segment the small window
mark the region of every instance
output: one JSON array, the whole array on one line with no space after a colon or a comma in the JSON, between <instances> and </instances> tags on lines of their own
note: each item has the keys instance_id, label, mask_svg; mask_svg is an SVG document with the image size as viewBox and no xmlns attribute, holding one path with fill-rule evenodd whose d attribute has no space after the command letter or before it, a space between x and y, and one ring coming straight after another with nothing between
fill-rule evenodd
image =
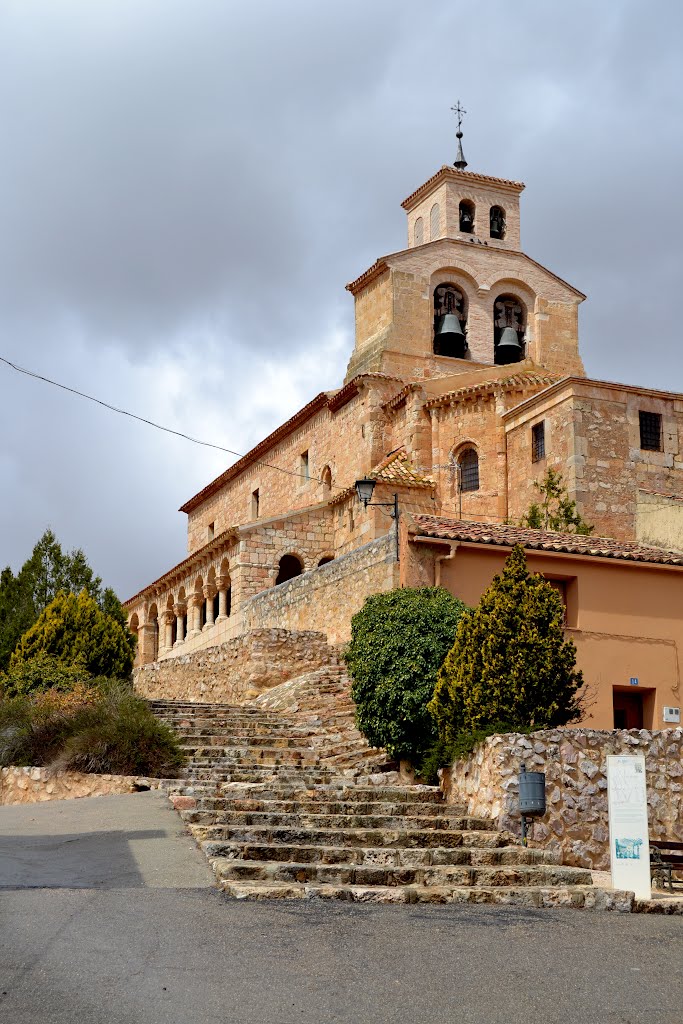
<instances>
[{"instance_id":1,"label":"small window","mask_svg":"<svg viewBox=\"0 0 683 1024\"><path fill-rule=\"evenodd\" d=\"M309 451L304 451L300 457L300 476L307 482L310 478L310 474Z\"/></svg>"},{"instance_id":2,"label":"small window","mask_svg":"<svg viewBox=\"0 0 683 1024\"><path fill-rule=\"evenodd\" d=\"M260 500L259 489L257 488L252 492L251 501L251 515L252 519L258 519L259 515L260 505Z\"/></svg>"},{"instance_id":3,"label":"small window","mask_svg":"<svg viewBox=\"0 0 683 1024\"><path fill-rule=\"evenodd\" d=\"M460 488L461 492L470 492L479 490L479 461L477 453L474 449L466 449L460 456L458 462L459 466Z\"/></svg>"},{"instance_id":4,"label":"small window","mask_svg":"<svg viewBox=\"0 0 683 1024\"><path fill-rule=\"evenodd\" d=\"M640 446L642 450L663 451L662 436L662 417L660 414L639 410L640 439Z\"/></svg>"},{"instance_id":5,"label":"small window","mask_svg":"<svg viewBox=\"0 0 683 1024\"><path fill-rule=\"evenodd\" d=\"M545 422L543 421L532 426L531 430L532 434L532 462L538 462L544 460L546 455L545 446Z\"/></svg>"},{"instance_id":6,"label":"small window","mask_svg":"<svg viewBox=\"0 0 683 1024\"><path fill-rule=\"evenodd\" d=\"M215 534L215 525L213 521L212 523L208 524L207 531L207 541L213 541Z\"/></svg>"},{"instance_id":7,"label":"small window","mask_svg":"<svg viewBox=\"0 0 683 1024\"><path fill-rule=\"evenodd\" d=\"M431 209L430 214L430 240L434 240L440 236L440 209L439 204L434 204Z\"/></svg>"},{"instance_id":8,"label":"small window","mask_svg":"<svg viewBox=\"0 0 683 1024\"><path fill-rule=\"evenodd\" d=\"M418 217L414 226L414 245L419 246L423 244L424 240L424 222L422 217Z\"/></svg>"}]
</instances>

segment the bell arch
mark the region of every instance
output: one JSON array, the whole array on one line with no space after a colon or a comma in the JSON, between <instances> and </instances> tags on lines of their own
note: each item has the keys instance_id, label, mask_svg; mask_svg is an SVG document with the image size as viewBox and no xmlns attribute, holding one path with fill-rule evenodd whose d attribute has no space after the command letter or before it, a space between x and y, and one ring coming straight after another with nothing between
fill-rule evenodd
<instances>
[{"instance_id":1,"label":"bell arch","mask_svg":"<svg viewBox=\"0 0 683 1024\"><path fill-rule=\"evenodd\" d=\"M510 293L504 293L497 296L493 304L493 327L494 363L498 365L504 365L518 362L525 357L525 338L527 321L526 308L523 302L517 295Z\"/></svg>"},{"instance_id":2,"label":"bell arch","mask_svg":"<svg viewBox=\"0 0 683 1024\"><path fill-rule=\"evenodd\" d=\"M498 205L495 205L490 208L489 215L490 237L494 239L504 240L506 235L506 214L504 208Z\"/></svg>"},{"instance_id":3,"label":"bell arch","mask_svg":"<svg viewBox=\"0 0 683 1024\"><path fill-rule=\"evenodd\" d=\"M433 354L464 359L468 347L466 338L468 305L465 291L452 282L445 282L437 285L433 292L434 319L433 324Z\"/></svg>"},{"instance_id":4,"label":"bell arch","mask_svg":"<svg viewBox=\"0 0 683 1024\"><path fill-rule=\"evenodd\" d=\"M475 219L476 209L475 204L471 200L463 199L459 205L459 230L464 233L474 234L475 226Z\"/></svg>"},{"instance_id":5,"label":"bell arch","mask_svg":"<svg viewBox=\"0 0 683 1024\"><path fill-rule=\"evenodd\" d=\"M278 572L275 581L275 586L288 581L302 574L304 570L303 561L297 554L291 553L285 553L279 560Z\"/></svg>"}]
</instances>

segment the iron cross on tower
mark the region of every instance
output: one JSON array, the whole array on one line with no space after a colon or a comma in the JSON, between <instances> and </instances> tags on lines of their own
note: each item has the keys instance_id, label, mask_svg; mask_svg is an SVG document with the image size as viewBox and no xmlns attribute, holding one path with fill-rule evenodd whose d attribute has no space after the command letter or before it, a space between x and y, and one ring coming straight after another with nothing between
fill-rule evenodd
<instances>
[{"instance_id":1,"label":"iron cross on tower","mask_svg":"<svg viewBox=\"0 0 683 1024\"><path fill-rule=\"evenodd\" d=\"M467 167L467 162L464 157L461 140L463 136L461 128L462 118L466 111L461 105L459 99L455 105L450 109L456 114L458 125L456 136L458 140L458 148L454 165L458 170L463 170Z\"/></svg>"}]
</instances>

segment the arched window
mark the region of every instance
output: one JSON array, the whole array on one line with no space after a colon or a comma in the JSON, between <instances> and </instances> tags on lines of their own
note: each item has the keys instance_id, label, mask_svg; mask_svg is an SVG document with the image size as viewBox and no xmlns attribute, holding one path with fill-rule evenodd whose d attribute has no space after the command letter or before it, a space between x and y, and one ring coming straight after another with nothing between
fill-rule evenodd
<instances>
[{"instance_id":1,"label":"arched window","mask_svg":"<svg viewBox=\"0 0 683 1024\"><path fill-rule=\"evenodd\" d=\"M432 207L430 213L430 240L434 240L438 238L440 234L440 208L438 203L435 203Z\"/></svg>"},{"instance_id":2,"label":"arched window","mask_svg":"<svg viewBox=\"0 0 683 1024\"><path fill-rule=\"evenodd\" d=\"M525 313L523 305L515 295L501 295L494 301L494 362L499 365L503 365L517 362L524 358Z\"/></svg>"},{"instance_id":3,"label":"arched window","mask_svg":"<svg viewBox=\"0 0 683 1024\"><path fill-rule=\"evenodd\" d=\"M477 451L473 448L467 448L458 455L459 476L460 490L463 492L479 491L479 461Z\"/></svg>"},{"instance_id":4,"label":"arched window","mask_svg":"<svg viewBox=\"0 0 683 1024\"><path fill-rule=\"evenodd\" d=\"M332 484L332 473L329 466L325 466L321 474L322 489L324 498L330 496Z\"/></svg>"},{"instance_id":5,"label":"arched window","mask_svg":"<svg viewBox=\"0 0 683 1024\"><path fill-rule=\"evenodd\" d=\"M505 239L506 227L505 210L499 206L493 206L490 210L490 237L496 239Z\"/></svg>"},{"instance_id":6,"label":"arched window","mask_svg":"<svg viewBox=\"0 0 683 1024\"><path fill-rule=\"evenodd\" d=\"M434 334L433 349L435 354L457 358L464 358L467 347L466 334L467 314L464 294L454 285L450 283L445 283L437 286L434 292Z\"/></svg>"},{"instance_id":7,"label":"arched window","mask_svg":"<svg viewBox=\"0 0 683 1024\"><path fill-rule=\"evenodd\" d=\"M475 207L474 203L468 200L462 200L459 205L459 228L462 233L473 233L475 220Z\"/></svg>"},{"instance_id":8,"label":"arched window","mask_svg":"<svg viewBox=\"0 0 683 1024\"><path fill-rule=\"evenodd\" d=\"M414 227L414 245L417 246L422 245L424 241L424 222L422 217L418 217L415 222Z\"/></svg>"},{"instance_id":9,"label":"arched window","mask_svg":"<svg viewBox=\"0 0 683 1024\"><path fill-rule=\"evenodd\" d=\"M318 565L319 567L329 563L335 559L332 555L325 555L319 560Z\"/></svg>"},{"instance_id":10,"label":"arched window","mask_svg":"<svg viewBox=\"0 0 683 1024\"><path fill-rule=\"evenodd\" d=\"M301 560L295 555L287 554L282 556L279 563L279 571L274 585L278 585L302 574L303 570L303 566Z\"/></svg>"}]
</instances>

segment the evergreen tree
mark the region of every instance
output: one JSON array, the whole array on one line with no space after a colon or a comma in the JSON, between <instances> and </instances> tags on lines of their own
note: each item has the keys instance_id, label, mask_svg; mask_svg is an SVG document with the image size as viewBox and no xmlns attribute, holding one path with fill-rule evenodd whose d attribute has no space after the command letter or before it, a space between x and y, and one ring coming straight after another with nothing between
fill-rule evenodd
<instances>
[{"instance_id":1,"label":"evergreen tree","mask_svg":"<svg viewBox=\"0 0 683 1024\"><path fill-rule=\"evenodd\" d=\"M549 467L542 483L536 481L534 485L541 495L541 501L532 503L520 522L522 527L558 532L573 533L581 535L590 535L595 527L588 524L577 511L576 502L570 499L562 475Z\"/></svg>"},{"instance_id":2,"label":"evergreen tree","mask_svg":"<svg viewBox=\"0 0 683 1024\"><path fill-rule=\"evenodd\" d=\"M59 592L79 594L84 590L97 602L100 608L122 625L126 626L126 616L114 592L109 588L102 590L102 580L95 575L81 548L65 553L52 530L47 529L16 576L8 566L0 575L0 671L7 668L11 654L21 637L36 621L41 613L54 599Z\"/></svg>"},{"instance_id":3,"label":"evergreen tree","mask_svg":"<svg viewBox=\"0 0 683 1024\"><path fill-rule=\"evenodd\" d=\"M578 692L583 684L582 673L575 668L576 648L572 641L564 638L562 602L555 589L540 576L529 573L523 548L517 544L507 560L502 574L496 577L484 593L477 608L461 615L454 642L441 668L428 710L435 719L440 739L450 744L461 733L480 729L497 722L505 722L511 726L543 728L566 724L579 718L582 708Z\"/></svg>"},{"instance_id":4,"label":"evergreen tree","mask_svg":"<svg viewBox=\"0 0 683 1024\"><path fill-rule=\"evenodd\" d=\"M60 592L40 615L35 623L21 638L10 658L9 675L20 669L22 665L39 655L46 655L65 665L82 669L87 675L126 678L132 670L136 639L113 616L102 611L85 589L78 595Z\"/></svg>"}]
</instances>

